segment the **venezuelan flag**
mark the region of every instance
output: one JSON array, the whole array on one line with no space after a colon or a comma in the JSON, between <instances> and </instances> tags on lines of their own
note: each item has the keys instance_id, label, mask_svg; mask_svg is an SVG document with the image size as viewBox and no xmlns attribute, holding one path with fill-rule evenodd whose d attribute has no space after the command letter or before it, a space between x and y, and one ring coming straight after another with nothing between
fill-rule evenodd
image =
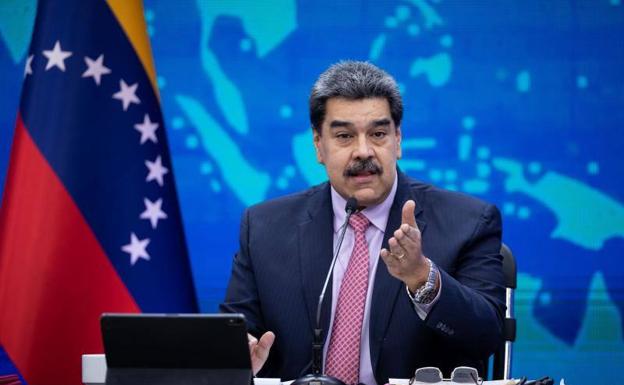
<instances>
[{"instance_id":1,"label":"venezuelan flag","mask_svg":"<svg viewBox=\"0 0 624 385\"><path fill-rule=\"evenodd\" d=\"M197 307L159 99L141 2L133 0L39 0L33 35L24 73L23 88L12 147L9 168L0 214L0 344L28 384L81 384L81 354L103 352L98 320L102 312L196 312Z\"/></svg>"}]
</instances>

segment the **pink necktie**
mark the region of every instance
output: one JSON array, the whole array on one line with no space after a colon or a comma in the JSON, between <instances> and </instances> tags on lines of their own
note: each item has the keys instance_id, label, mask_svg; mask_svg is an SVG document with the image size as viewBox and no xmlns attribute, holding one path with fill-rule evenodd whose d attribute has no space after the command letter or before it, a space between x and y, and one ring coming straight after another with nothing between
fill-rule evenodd
<instances>
[{"instance_id":1,"label":"pink necktie","mask_svg":"<svg viewBox=\"0 0 624 385\"><path fill-rule=\"evenodd\" d=\"M361 332L368 285L369 271L369 255L368 246L365 236L365 232L371 222L361 213L357 213L350 217L349 224L354 229L355 237L355 243L340 289L330 340L326 361L326 374L333 376L340 379L347 384L357 384L359 380L359 368Z\"/></svg>"}]
</instances>

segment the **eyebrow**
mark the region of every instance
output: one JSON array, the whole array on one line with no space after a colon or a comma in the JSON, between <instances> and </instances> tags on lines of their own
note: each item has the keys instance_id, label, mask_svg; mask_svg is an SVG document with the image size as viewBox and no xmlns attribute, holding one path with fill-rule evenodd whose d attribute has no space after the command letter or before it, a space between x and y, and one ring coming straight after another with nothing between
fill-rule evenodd
<instances>
[{"instance_id":1,"label":"eyebrow","mask_svg":"<svg viewBox=\"0 0 624 385\"><path fill-rule=\"evenodd\" d=\"M338 120L334 120L330 123L329 127L331 128L335 128L350 127L354 125L351 122Z\"/></svg>"},{"instance_id":2,"label":"eyebrow","mask_svg":"<svg viewBox=\"0 0 624 385\"><path fill-rule=\"evenodd\" d=\"M333 120L329 125L330 128L337 128L352 127L354 123L347 121L337 120ZM378 120L374 120L370 125L372 127L388 126L391 124L391 120L387 118L383 118Z\"/></svg>"},{"instance_id":3,"label":"eyebrow","mask_svg":"<svg viewBox=\"0 0 624 385\"><path fill-rule=\"evenodd\" d=\"M381 119L373 121L372 126L374 127L385 126L389 126L391 123L390 119L386 118L382 118L384 119Z\"/></svg>"}]
</instances>

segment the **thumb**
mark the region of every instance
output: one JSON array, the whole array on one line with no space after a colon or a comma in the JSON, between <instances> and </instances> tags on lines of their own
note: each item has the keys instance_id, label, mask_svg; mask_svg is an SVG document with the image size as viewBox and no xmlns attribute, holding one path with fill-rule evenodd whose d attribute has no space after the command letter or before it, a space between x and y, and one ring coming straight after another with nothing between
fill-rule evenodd
<instances>
[{"instance_id":1,"label":"thumb","mask_svg":"<svg viewBox=\"0 0 624 385\"><path fill-rule=\"evenodd\" d=\"M402 224L405 223L411 226L412 227L416 227L416 223L414 213L416 204L413 200L410 200L406 201L402 209Z\"/></svg>"},{"instance_id":2,"label":"thumb","mask_svg":"<svg viewBox=\"0 0 624 385\"><path fill-rule=\"evenodd\" d=\"M271 347L275 339L274 333L270 332L265 332L255 346L252 347L252 352L251 357L252 369L255 376L258 373L267 360Z\"/></svg>"},{"instance_id":3,"label":"thumb","mask_svg":"<svg viewBox=\"0 0 624 385\"><path fill-rule=\"evenodd\" d=\"M275 339L275 335L274 333L269 331L263 334L258 343L259 347L264 350L268 353L268 352L273 344Z\"/></svg>"}]
</instances>

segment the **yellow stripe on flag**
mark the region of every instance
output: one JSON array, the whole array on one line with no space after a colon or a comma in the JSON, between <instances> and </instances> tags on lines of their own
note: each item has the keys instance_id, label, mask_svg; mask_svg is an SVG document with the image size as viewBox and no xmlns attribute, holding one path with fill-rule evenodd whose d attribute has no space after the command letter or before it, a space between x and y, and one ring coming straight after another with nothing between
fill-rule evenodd
<instances>
[{"instance_id":1,"label":"yellow stripe on flag","mask_svg":"<svg viewBox=\"0 0 624 385\"><path fill-rule=\"evenodd\" d=\"M125 33L135 50L152 84L156 96L159 97L154 65L152 57L150 42L147 33L144 15L142 0L106 0L109 6L121 25Z\"/></svg>"}]
</instances>

